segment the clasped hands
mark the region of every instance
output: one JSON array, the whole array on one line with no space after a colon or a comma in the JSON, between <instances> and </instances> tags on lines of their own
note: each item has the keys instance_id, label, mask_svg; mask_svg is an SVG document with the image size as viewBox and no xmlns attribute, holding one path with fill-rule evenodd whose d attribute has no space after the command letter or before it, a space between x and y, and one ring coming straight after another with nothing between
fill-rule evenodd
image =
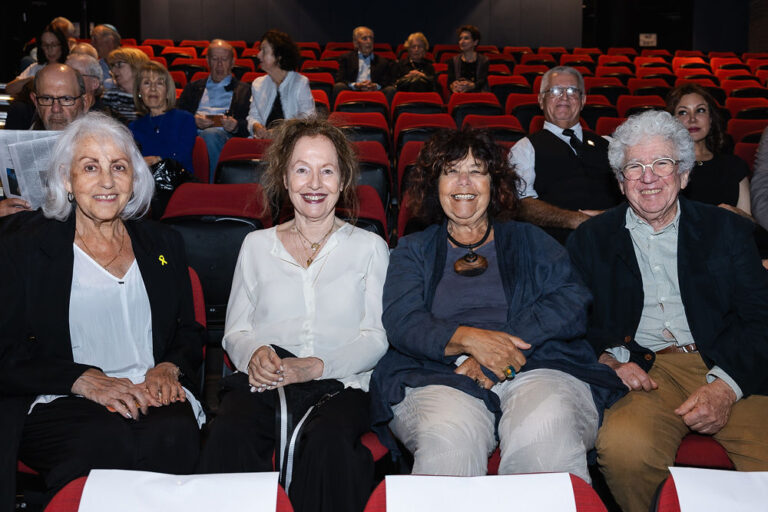
<instances>
[{"instance_id":1,"label":"clasped hands","mask_svg":"<svg viewBox=\"0 0 768 512\"><path fill-rule=\"evenodd\" d=\"M379 89L378 85L370 80L363 80L365 81L360 81L353 84L354 89L362 91L375 91Z\"/></svg>"},{"instance_id":2,"label":"clasped hands","mask_svg":"<svg viewBox=\"0 0 768 512\"><path fill-rule=\"evenodd\" d=\"M464 375L472 379L480 386L489 390L495 383L483 373L482 368L486 368L493 372L500 381L506 380L504 369L510 366L517 372L525 365L526 359L521 350L530 349L531 345L516 336L504 332L488 330L465 326L460 326L455 332L446 348L446 355L468 354L468 358L453 371L458 374Z\"/></svg>"},{"instance_id":3,"label":"clasped hands","mask_svg":"<svg viewBox=\"0 0 768 512\"><path fill-rule=\"evenodd\" d=\"M475 83L472 81L465 78L459 78L450 84L450 88L452 92L456 93L457 92L469 92L475 90Z\"/></svg>"},{"instance_id":4,"label":"clasped hands","mask_svg":"<svg viewBox=\"0 0 768 512\"><path fill-rule=\"evenodd\" d=\"M126 378L111 377L96 369L88 369L76 380L71 389L72 393L79 395L102 405L112 412L116 412L127 418L137 420L140 414L147 414L149 407L160 407L173 403L186 401L186 394L178 379L180 372L177 366L171 363L165 362L157 365L146 372L144 382L135 384Z\"/></svg>"},{"instance_id":5,"label":"clasped hands","mask_svg":"<svg viewBox=\"0 0 768 512\"><path fill-rule=\"evenodd\" d=\"M272 347L264 345L258 348L253 354L248 365L249 382L252 392L261 392L274 389L296 383L311 381L322 376L324 368L324 364L322 360L316 357L305 357L301 358L295 357L280 358Z\"/></svg>"},{"instance_id":6,"label":"clasped hands","mask_svg":"<svg viewBox=\"0 0 768 512\"><path fill-rule=\"evenodd\" d=\"M720 431L726 424L730 415L731 408L736 400L736 395L732 388L724 381L720 379L715 380L698 388L680 405L674 411L692 431L704 434L714 434ZM620 363L611 355L605 352L599 358L600 362L612 368L630 391L651 391L657 389L658 385L640 366L633 362Z\"/></svg>"}]
</instances>

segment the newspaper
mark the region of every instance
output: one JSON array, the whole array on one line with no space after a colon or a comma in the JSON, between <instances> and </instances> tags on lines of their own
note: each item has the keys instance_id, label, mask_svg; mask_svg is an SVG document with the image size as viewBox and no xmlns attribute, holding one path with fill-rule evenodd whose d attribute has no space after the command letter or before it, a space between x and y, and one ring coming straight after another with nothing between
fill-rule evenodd
<instances>
[{"instance_id":1,"label":"newspaper","mask_svg":"<svg viewBox=\"0 0 768 512\"><path fill-rule=\"evenodd\" d=\"M0 179L5 197L23 198L30 203L32 209L40 208L45 197L45 177L53 147L58 137L58 132L46 131L0 130Z\"/></svg>"}]
</instances>

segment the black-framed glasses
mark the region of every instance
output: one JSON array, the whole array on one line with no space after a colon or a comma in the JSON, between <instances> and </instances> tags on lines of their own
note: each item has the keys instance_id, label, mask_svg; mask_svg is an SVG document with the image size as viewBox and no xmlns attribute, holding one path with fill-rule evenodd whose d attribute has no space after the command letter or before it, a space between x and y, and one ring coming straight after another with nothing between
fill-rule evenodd
<instances>
[{"instance_id":1,"label":"black-framed glasses","mask_svg":"<svg viewBox=\"0 0 768 512\"><path fill-rule=\"evenodd\" d=\"M546 94L554 97L558 97L564 94L569 98L577 98L581 96L582 92L579 88L571 86L564 87L562 86L554 86L543 92Z\"/></svg>"},{"instance_id":2,"label":"black-framed glasses","mask_svg":"<svg viewBox=\"0 0 768 512\"><path fill-rule=\"evenodd\" d=\"M67 107L73 106L79 98L83 96L82 94L77 96L60 96L58 97L42 95L40 96L36 96L36 100L39 105L44 106L52 106L54 102L58 102L60 106Z\"/></svg>"},{"instance_id":3,"label":"black-framed glasses","mask_svg":"<svg viewBox=\"0 0 768 512\"><path fill-rule=\"evenodd\" d=\"M639 180L643 176L646 167L650 168L653 174L661 178L671 175L675 170L679 161L667 157L663 157L655 160L648 164L644 164L639 162L632 162L625 165L620 171L626 180L633 181Z\"/></svg>"}]
</instances>

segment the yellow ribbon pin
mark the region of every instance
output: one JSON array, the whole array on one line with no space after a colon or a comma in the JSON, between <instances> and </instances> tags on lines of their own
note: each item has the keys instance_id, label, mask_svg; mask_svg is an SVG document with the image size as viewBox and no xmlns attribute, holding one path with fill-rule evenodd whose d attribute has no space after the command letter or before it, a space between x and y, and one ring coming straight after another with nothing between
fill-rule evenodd
<instances>
[{"instance_id":1,"label":"yellow ribbon pin","mask_svg":"<svg viewBox=\"0 0 768 512\"><path fill-rule=\"evenodd\" d=\"M166 265L167 264L167 260L166 262L164 255L160 255L159 258L158 258L162 266Z\"/></svg>"}]
</instances>

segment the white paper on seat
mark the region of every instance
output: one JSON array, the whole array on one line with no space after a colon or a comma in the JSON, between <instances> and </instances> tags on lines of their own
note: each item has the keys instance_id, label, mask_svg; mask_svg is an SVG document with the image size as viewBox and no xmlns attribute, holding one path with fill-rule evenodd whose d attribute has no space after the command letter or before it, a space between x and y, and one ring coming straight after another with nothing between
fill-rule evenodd
<instances>
[{"instance_id":1,"label":"white paper on seat","mask_svg":"<svg viewBox=\"0 0 768 512\"><path fill-rule=\"evenodd\" d=\"M539 512L576 512L576 507L572 484L568 473L543 473L539 474L507 475L472 477L426 476L414 475L395 475L386 477L386 499L388 512L422 512L428 510L438 510L442 512L466 512L470 510L535 510Z\"/></svg>"},{"instance_id":2,"label":"white paper on seat","mask_svg":"<svg viewBox=\"0 0 768 512\"><path fill-rule=\"evenodd\" d=\"M209 512L217 510L246 510L254 512L275 512L276 508L278 477L278 472L262 473L213 474L201 475L174 475L137 471L113 470L91 470L85 485L79 509L80 512L102 512L106 510L113 512Z\"/></svg>"},{"instance_id":3,"label":"white paper on seat","mask_svg":"<svg viewBox=\"0 0 768 512\"><path fill-rule=\"evenodd\" d=\"M768 508L768 472L746 472L693 468L669 467L674 481L678 496L681 512L690 512L706 510L716 511L717 510L747 512L765 512Z\"/></svg>"}]
</instances>

